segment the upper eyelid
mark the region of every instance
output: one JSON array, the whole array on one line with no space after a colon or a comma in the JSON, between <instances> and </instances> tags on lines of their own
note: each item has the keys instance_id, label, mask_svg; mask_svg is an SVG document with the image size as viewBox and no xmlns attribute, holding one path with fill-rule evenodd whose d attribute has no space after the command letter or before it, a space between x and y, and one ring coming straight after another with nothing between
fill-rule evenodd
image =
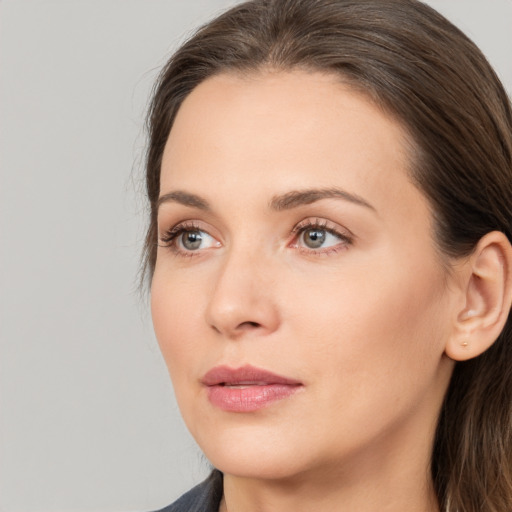
<instances>
[{"instance_id":1,"label":"upper eyelid","mask_svg":"<svg viewBox=\"0 0 512 512\"><path fill-rule=\"evenodd\" d=\"M192 221L183 221L176 224L167 229L163 233L159 233L158 242L161 242L165 245L158 243L159 247L165 248L172 251L176 255L191 257L194 256L199 256L202 252L200 249L196 250L188 250L179 247L179 237L184 233L188 231L199 231L205 233L206 235L220 244L216 236L211 235L209 231L197 225L196 221L190 220Z\"/></svg>"},{"instance_id":2,"label":"upper eyelid","mask_svg":"<svg viewBox=\"0 0 512 512\"><path fill-rule=\"evenodd\" d=\"M334 222L327 219L316 217L308 218L301 221L294 226L292 233L296 233L302 230L312 227L318 227L326 230L352 239L356 237L352 231L344 226Z\"/></svg>"},{"instance_id":3,"label":"upper eyelid","mask_svg":"<svg viewBox=\"0 0 512 512\"><path fill-rule=\"evenodd\" d=\"M194 221L185 221L174 225L167 229L162 231L159 230L158 237L158 246L160 242L166 245L161 245L161 247L165 247L170 248L176 245L176 240L183 232L195 230L205 232L209 237L215 238L206 230L195 224Z\"/></svg>"},{"instance_id":4,"label":"upper eyelid","mask_svg":"<svg viewBox=\"0 0 512 512\"><path fill-rule=\"evenodd\" d=\"M324 228L330 228L332 229L346 231L352 234L350 230L347 228L327 219L316 217L308 217L296 223L291 230L292 233L300 229L311 226L315 227L316 226ZM183 220L171 225L170 228L158 229L158 233L166 233L170 231L182 228L187 229L187 228L201 230L210 234L208 227L203 226L204 221L193 219Z\"/></svg>"},{"instance_id":5,"label":"upper eyelid","mask_svg":"<svg viewBox=\"0 0 512 512\"><path fill-rule=\"evenodd\" d=\"M176 232L180 230L194 230L203 231L212 236L209 229L205 226L203 222L198 220L191 219L189 220L185 220L172 224L168 227L158 228L158 234L159 238L167 235L172 232Z\"/></svg>"},{"instance_id":6,"label":"upper eyelid","mask_svg":"<svg viewBox=\"0 0 512 512\"><path fill-rule=\"evenodd\" d=\"M302 231L311 228L317 227L325 230L339 237L352 240L356 237L349 229L342 225L322 217L309 217L303 219L295 224L290 231L294 238ZM195 219L187 219L172 225L168 228L158 229L158 237L159 241L163 241L173 235L169 243L183 231L191 231L195 230L204 232L209 236L219 241L221 238L218 233L215 233L216 230L203 221Z\"/></svg>"}]
</instances>

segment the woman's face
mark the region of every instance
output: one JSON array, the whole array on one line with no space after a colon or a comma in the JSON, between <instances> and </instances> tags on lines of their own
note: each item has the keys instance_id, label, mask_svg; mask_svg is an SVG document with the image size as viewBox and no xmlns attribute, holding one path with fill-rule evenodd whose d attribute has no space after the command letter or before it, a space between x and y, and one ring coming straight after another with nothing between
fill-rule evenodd
<instances>
[{"instance_id":1,"label":"woman's face","mask_svg":"<svg viewBox=\"0 0 512 512\"><path fill-rule=\"evenodd\" d=\"M158 215L159 246L152 286L152 313L156 334L171 375L180 409L192 434L213 464L228 474L276 478L347 467L354 474L379 470L393 464L428 458L438 412L453 366L443 354L453 318L454 289L433 244L430 205L408 177L407 137L401 126L370 102L329 75L296 71L253 74L247 77L224 74L206 80L187 97L178 114L164 151L161 176L161 198Z\"/></svg>"}]
</instances>

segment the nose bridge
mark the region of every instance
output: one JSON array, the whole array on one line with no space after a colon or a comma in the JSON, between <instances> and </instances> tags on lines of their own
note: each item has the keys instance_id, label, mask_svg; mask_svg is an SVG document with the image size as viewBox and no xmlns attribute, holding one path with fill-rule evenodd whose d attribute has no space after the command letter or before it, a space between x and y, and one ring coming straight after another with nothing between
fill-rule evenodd
<instances>
[{"instance_id":1,"label":"nose bridge","mask_svg":"<svg viewBox=\"0 0 512 512\"><path fill-rule=\"evenodd\" d=\"M237 337L244 333L257 331L261 334L273 332L277 328L279 321L276 298L271 284L273 268L270 257L262 251L256 251L254 243L250 244L236 243L226 251L224 259L220 265L206 313L208 323L217 331L228 337Z\"/></svg>"}]
</instances>

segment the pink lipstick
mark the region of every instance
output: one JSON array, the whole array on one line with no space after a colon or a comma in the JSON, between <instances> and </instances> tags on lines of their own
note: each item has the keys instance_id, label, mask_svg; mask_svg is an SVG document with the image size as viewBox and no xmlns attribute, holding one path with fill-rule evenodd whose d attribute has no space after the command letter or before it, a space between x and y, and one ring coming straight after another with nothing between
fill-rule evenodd
<instances>
[{"instance_id":1,"label":"pink lipstick","mask_svg":"<svg viewBox=\"0 0 512 512\"><path fill-rule=\"evenodd\" d=\"M213 405L225 411L232 412L253 412L265 407L276 401L287 398L303 387L301 382L278 375L265 370L246 365L240 368L235 369L224 366L215 367L206 373L201 382L207 388L208 398Z\"/></svg>"}]
</instances>

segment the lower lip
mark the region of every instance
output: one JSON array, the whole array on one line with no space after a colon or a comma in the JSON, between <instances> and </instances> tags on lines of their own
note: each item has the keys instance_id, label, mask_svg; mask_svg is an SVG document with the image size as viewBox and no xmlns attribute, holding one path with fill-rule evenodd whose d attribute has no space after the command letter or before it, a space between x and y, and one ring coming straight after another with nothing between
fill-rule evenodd
<instances>
[{"instance_id":1,"label":"lower lip","mask_svg":"<svg viewBox=\"0 0 512 512\"><path fill-rule=\"evenodd\" d=\"M298 391L302 386L298 385L276 384L269 384L267 385L250 385L243 387L233 387L217 385L207 387L209 401L215 406L225 411L232 412L253 412L268 406L275 402L289 397Z\"/></svg>"}]
</instances>

